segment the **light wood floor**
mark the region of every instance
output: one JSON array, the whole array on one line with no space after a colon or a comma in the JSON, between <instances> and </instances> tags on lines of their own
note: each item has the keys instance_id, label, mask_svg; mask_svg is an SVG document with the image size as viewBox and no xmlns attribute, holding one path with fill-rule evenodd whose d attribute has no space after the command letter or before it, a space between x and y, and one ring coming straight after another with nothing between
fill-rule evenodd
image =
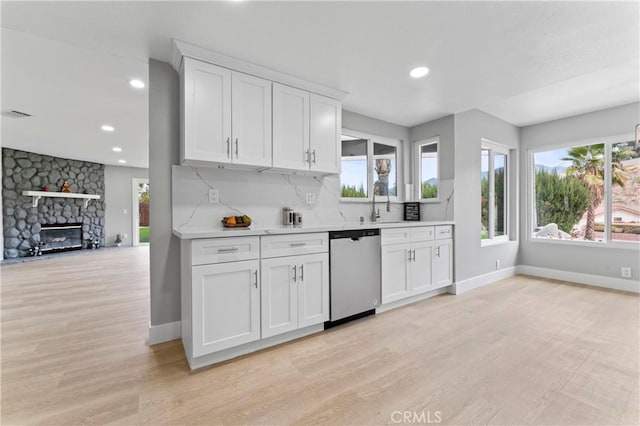
<instances>
[{"instance_id":1,"label":"light wood floor","mask_svg":"<svg viewBox=\"0 0 640 426\"><path fill-rule=\"evenodd\" d=\"M190 374L179 341L148 347L146 342L149 313L148 248L100 250L93 254L2 267L2 353L2 424L305 424L392 424L409 411L409 420L447 424L639 424L639 298L634 295L518 276L459 296L444 295Z\"/></svg>"}]
</instances>

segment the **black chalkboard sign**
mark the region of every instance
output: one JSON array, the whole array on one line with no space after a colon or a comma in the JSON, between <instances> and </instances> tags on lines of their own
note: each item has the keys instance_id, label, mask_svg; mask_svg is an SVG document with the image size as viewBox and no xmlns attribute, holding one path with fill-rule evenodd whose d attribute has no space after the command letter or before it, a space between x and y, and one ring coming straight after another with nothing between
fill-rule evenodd
<instances>
[{"instance_id":1,"label":"black chalkboard sign","mask_svg":"<svg viewBox=\"0 0 640 426\"><path fill-rule=\"evenodd\" d=\"M404 221L420 221L420 202L404 202Z\"/></svg>"}]
</instances>

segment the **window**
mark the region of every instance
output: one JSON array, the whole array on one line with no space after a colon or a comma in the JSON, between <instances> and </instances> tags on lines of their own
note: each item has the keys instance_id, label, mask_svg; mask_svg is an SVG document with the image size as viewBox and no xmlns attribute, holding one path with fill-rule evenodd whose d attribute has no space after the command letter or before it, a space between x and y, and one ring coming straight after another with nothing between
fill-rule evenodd
<instances>
[{"instance_id":1,"label":"window","mask_svg":"<svg viewBox=\"0 0 640 426\"><path fill-rule=\"evenodd\" d=\"M421 183L415 190L417 201L434 200L438 200L438 194L439 172L438 149L438 138L432 138L414 142L414 149L416 161L415 167L416 175L413 181Z\"/></svg>"},{"instance_id":2,"label":"window","mask_svg":"<svg viewBox=\"0 0 640 426\"><path fill-rule=\"evenodd\" d=\"M508 240L507 221L508 204L507 179L508 149L484 140L483 140L481 152L481 174L480 178L481 186L481 240L485 241L496 240Z\"/></svg>"},{"instance_id":3,"label":"window","mask_svg":"<svg viewBox=\"0 0 640 426\"><path fill-rule=\"evenodd\" d=\"M397 147L374 142L373 169L375 173L374 178L374 194L384 196L397 196Z\"/></svg>"},{"instance_id":4,"label":"window","mask_svg":"<svg viewBox=\"0 0 640 426\"><path fill-rule=\"evenodd\" d=\"M397 200L398 192L398 155L399 141L383 138L352 131L346 131L342 136L342 155L341 159L342 165L340 180L341 180L341 199L346 200L371 200L372 195L384 199Z\"/></svg>"},{"instance_id":5,"label":"window","mask_svg":"<svg viewBox=\"0 0 640 426\"><path fill-rule=\"evenodd\" d=\"M343 136L342 141L341 174L341 197L356 198L368 198L368 178L367 165L368 157L367 153L368 141L365 139L360 139Z\"/></svg>"},{"instance_id":6,"label":"window","mask_svg":"<svg viewBox=\"0 0 640 426\"><path fill-rule=\"evenodd\" d=\"M533 167L532 228L532 238L543 239L602 242L615 241L640 241L640 149L636 148L633 142L602 142L587 145L567 146L541 151L532 152Z\"/></svg>"}]
</instances>

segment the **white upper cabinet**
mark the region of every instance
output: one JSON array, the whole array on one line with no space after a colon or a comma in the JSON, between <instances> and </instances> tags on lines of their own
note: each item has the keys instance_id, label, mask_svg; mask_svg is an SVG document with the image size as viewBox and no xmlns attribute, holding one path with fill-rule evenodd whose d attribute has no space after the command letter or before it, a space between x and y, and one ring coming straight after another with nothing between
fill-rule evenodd
<instances>
[{"instance_id":1,"label":"white upper cabinet","mask_svg":"<svg viewBox=\"0 0 640 426\"><path fill-rule=\"evenodd\" d=\"M181 85L182 128L181 161L186 164L191 161L210 162L230 162L231 126L231 74L230 70L188 58L184 58L183 71Z\"/></svg>"},{"instance_id":2,"label":"white upper cabinet","mask_svg":"<svg viewBox=\"0 0 640 426\"><path fill-rule=\"evenodd\" d=\"M340 137L342 125L341 120L341 102L334 99L314 94L310 94L310 111L311 115L310 126L310 170L318 172L340 174Z\"/></svg>"},{"instance_id":3,"label":"white upper cabinet","mask_svg":"<svg viewBox=\"0 0 640 426\"><path fill-rule=\"evenodd\" d=\"M306 91L275 83L273 87L273 166L277 168L299 170L309 170L310 115L310 94Z\"/></svg>"},{"instance_id":4,"label":"white upper cabinet","mask_svg":"<svg viewBox=\"0 0 640 426\"><path fill-rule=\"evenodd\" d=\"M233 148L232 162L240 164L271 167L272 145L271 111L272 106L271 91L271 82L266 80L237 72L232 72L232 126Z\"/></svg>"},{"instance_id":5,"label":"white upper cabinet","mask_svg":"<svg viewBox=\"0 0 640 426\"><path fill-rule=\"evenodd\" d=\"M184 58L182 74L182 129L181 162L187 164L220 163L267 167L271 167L271 82L266 80L189 58Z\"/></svg>"},{"instance_id":6,"label":"white upper cabinet","mask_svg":"<svg viewBox=\"0 0 640 426\"><path fill-rule=\"evenodd\" d=\"M273 166L277 168L316 172L326 174L335 174L340 173L340 159L339 154L341 126L341 102L337 100L280 84L273 83Z\"/></svg>"},{"instance_id":7,"label":"white upper cabinet","mask_svg":"<svg viewBox=\"0 0 640 426\"><path fill-rule=\"evenodd\" d=\"M173 66L181 73L181 121L182 127L181 164L228 165L262 170L270 168L315 174L340 174L341 101L348 93L311 82L277 71L178 41L174 41Z\"/></svg>"}]
</instances>

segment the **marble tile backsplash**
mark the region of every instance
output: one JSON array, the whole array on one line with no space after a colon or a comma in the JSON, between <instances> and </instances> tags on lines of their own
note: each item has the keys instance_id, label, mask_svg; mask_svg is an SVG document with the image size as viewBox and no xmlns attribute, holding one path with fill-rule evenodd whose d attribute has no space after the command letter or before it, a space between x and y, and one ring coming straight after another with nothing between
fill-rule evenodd
<instances>
[{"instance_id":1,"label":"marble tile backsplash","mask_svg":"<svg viewBox=\"0 0 640 426\"><path fill-rule=\"evenodd\" d=\"M261 229L282 226L282 207L289 207L303 215L303 226L341 224L348 222L357 222L362 215L368 222L371 212L371 203L340 202L340 176L307 176L266 171L262 172L202 167L180 166L174 165L172 171L173 227L178 229L222 227L220 220L225 216L247 214L253 219L253 226ZM391 203L391 212L386 212L384 203L380 203L380 211L383 221L397 221L403 218L403 205L399 203ZM220 204L209 204L209 189L216 189L220 191ZM307 205L304 199L307 193L316 194L316 205Z\"/></svg>"}]
</instances>

